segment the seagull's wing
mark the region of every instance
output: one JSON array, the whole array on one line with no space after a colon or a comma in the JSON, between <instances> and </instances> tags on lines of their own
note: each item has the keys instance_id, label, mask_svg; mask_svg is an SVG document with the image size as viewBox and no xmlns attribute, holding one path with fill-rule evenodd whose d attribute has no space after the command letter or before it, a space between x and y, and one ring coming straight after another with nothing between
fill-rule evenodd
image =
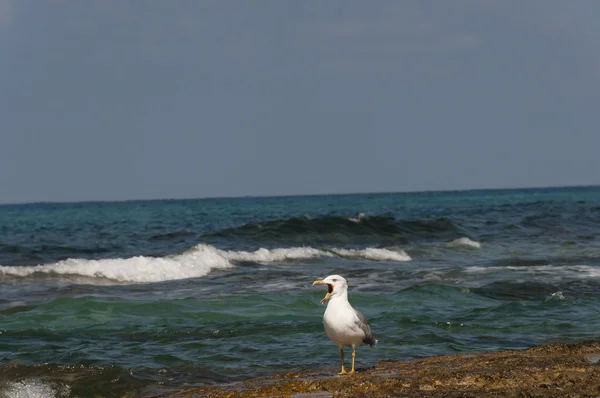
<instances>
[{"instance_id":1,"label":"seagull's wing","mask_svg":"<svg viewBox=\"0 0 600 398\"><path fill-rule=\"evenodd\" d=\"M363 343L368 344L371 346L375 345L377 342L377 340L373 334L372 335L370 324L366 318L361 312L356 310L357 319L356 322L357 326L363 331L365 336L363 339Z\"/></svg>"}]
</instances>

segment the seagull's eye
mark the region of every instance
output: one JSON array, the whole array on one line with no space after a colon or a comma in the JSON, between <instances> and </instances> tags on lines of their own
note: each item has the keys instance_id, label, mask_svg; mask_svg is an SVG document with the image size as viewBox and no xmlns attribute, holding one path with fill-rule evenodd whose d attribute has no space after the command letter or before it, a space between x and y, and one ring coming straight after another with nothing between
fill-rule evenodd
<instances>
[{"instance_id":1,"label":"seagull's eye","mask_svg":"<svg viewBox=\"0 0 600 398\"><path fill-rule=\"evenodd\" d=\"M337 282L337 279L335 278L331 280L334 282Z\"/></svg>"}]
</instances>

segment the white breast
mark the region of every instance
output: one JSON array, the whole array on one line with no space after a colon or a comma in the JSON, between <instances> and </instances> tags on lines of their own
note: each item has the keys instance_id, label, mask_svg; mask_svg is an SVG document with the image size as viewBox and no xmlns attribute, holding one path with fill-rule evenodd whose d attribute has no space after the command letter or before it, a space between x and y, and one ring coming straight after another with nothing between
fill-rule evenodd
<instances>
[{"instance_id":1,"label":"white breast","mask_svg":"<svg viewBox=\"0 0 600 398\"><path fill-rule=\"evenodd\" d=\"M359 327L357 323L358 318L355 311L347 300L341 300L331 299L324 314L323 320L325 331L330 339L339 345L353 345L357 346L363 343L364 333Z\"/></svg>"}]
</instances>

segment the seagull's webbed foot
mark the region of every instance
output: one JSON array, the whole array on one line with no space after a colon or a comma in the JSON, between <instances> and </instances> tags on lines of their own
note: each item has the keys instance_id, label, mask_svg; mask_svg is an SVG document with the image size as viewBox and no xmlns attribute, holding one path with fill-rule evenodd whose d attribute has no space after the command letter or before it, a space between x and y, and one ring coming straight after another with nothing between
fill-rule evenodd
<instances>
[{"instance_id":1,"label":"seagull's webbed foot","mask_svg":"<svg viewBox=\"0 0 600 398\"><path fill-rule=\"evenodd\" d=\"M347 373L344 366L344 352L342 347L340 346L341 364L341 371L337 374L342 375L343 375L347 374Z\"/></svg>"}]
</instances>

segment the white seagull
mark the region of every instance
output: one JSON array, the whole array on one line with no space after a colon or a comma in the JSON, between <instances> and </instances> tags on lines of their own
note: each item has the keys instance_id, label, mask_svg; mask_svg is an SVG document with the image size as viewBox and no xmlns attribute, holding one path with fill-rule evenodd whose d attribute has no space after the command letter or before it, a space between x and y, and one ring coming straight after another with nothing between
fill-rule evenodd
<instances>
[{"instance_id":1,"label":"white seagull","mask_svg":"<svg viewBox=\"0 0 600 398\"><path fill-rule=\"evenodd\" d=\"M350 373L355 373L355 351L356 347L362 344L369 344L371 347L378 342L372 333L369 323L362 313L354 309L348 301L348 287L347 282L342 276L336 275L329 275L325 279L313 281L313 286L317 284L324 284L328 285L328 292L325 297L321 300L321 304L325 304L329 299L323 318L323 322L325 330L329 338L339 346L341 357L341 374L347 373L344 367L344 346L352 346L352 367Z\"/></svg>"}]
</instances>

